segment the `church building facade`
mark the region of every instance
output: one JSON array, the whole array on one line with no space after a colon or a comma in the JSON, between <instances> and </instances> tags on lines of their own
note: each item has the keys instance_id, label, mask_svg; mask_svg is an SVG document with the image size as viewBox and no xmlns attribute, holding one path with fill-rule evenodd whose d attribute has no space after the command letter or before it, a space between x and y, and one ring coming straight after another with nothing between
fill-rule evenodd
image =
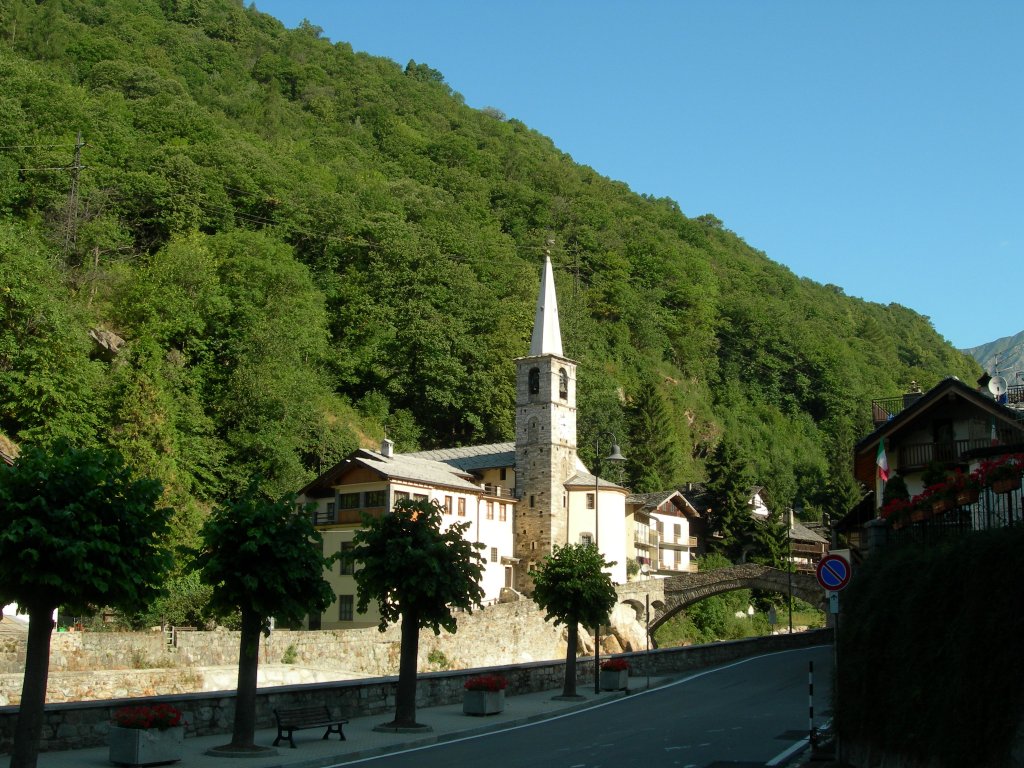
<instances>
[{"instance_id":1,"label":"church building facade","mask_svg":"<svg viewBox=\"0 0 1024 768\"><path fill-rule=\"evenodd\" d=\"M626 488L592 475L578 458L576 427L576 363L563 354L551 258L545 260L529 354L516 360L515 442L397 454L386 439L378 451L360 448L299 491L299 502L316 504L313 521L323 537L325 554L346 551L361 523L361 513L386 514L401 497L436 500L444 511L445 525L468 521L465 537L483 544L485 602L497 602L505 589L527 594L533 589L528 573L558 546L581 542L597 543L606 560L616 563L608 570L614 583L626 582ZM377 612L355 613L356 587L352 572L359 566L343 556L327 576L338 599L323 615L309 617L309 628L350 628L377 625Z\"/></svg>"}]
</instances>

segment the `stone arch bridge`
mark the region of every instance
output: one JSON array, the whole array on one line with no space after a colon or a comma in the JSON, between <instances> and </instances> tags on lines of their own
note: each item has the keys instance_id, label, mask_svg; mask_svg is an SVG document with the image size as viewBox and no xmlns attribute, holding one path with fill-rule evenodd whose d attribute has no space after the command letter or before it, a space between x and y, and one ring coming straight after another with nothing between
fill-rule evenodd
<instances>
[{"instance_id":1,"label":"stone arch bridge","mask_svg":"<svg viewBox=\"0 0 1024 768\"><path fill-rule=\"evenodd\" d=\"M705 572L685 573L663 579L648 579L632 582L616 587L619 601L633 607L642 621L646 600L650 602L651 612L650 630L652 635L659 626L689 605L711 596L740 589L755 589L774 592L785 595L789 593L791 576L793 595L823 610L827 611L826 594L814 575L788 572L762 565L748 563Z\"/></svg>"}]
</instances>

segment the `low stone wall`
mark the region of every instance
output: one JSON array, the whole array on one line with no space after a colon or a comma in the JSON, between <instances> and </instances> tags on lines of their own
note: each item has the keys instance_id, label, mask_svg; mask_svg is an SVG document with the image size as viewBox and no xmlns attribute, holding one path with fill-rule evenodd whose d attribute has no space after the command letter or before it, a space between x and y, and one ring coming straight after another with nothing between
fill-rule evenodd
<instances>
[{"instance_id":1,"label":"low stone wall","mask_svg":"<svg viewBox=\"0 0 1024 768\"><path fill-rule=\"evenodd\" d=\"M223 690L208 681L212 668L237 666L240 633L229 631L182 631L175 634L175 646L168 651L161 632L112 633L104 632L55 633L51 640L47 702L52 703ZM558 658L565 653L564 629L544 620L544 614L530 601L518 601L458 615L458 634L421 631L418 670L465 669ZM280 664L287 653L295 670L321 670L327 680L391 676L397 674L400 649L400 625L395 624L382 633L375 628L329 631L276 631L260 641L260 664L265 667ZM20 703L25 654L22 641L20 664L0 665L0 707ZM18 656L17 643L8 643L9 658Z\"/></svg>"},{"instance_id":2,"label":"low stone wall","mask_svg":"<svg viewBox=\"0 0 1024 768\"><path fill-rule=\"evenodd\" d=\"M235 693L231 691L46 705L41 751L105 745L114 709L129 704L169 702L185 711L187 723L187 736L230 733L234 717ZM344 717L359 717L393 712L397 677L388 677L265 688L257 693L257 728L272 728L274 708L299 705L324 704ZM832 642L832 630L818 631L626 654L634 675L675 675L753 655ZM560 688L564 674L564 660L497 666L486 669L507 676L510 694ZM425 707L460 702L465 678L486 670L476 669L453 672L421 673L417 689L417 706ZM0 751L10 752L17 713L17 707L0 707ZM593 665L583 660L577 666L578 684L592 683Z\"/></svg>"}]
</instances>

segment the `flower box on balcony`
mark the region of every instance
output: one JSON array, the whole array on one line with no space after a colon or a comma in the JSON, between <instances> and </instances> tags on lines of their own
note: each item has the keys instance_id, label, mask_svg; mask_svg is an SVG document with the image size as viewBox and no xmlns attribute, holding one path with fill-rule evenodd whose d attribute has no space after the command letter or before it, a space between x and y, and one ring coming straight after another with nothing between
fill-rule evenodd
<instances>
[{"instance_id":1,"label":"flower box on balcony","mask_svg":"<svg viewBox=\"0 0 1024 768\"><path fill-rule=\"evenodd\" d=\"M1021 481L1019 477L1014 478L1010 477L993 480L992 485L991 485L993 492L1002 494L1003 493L1009 493L1015 490L1021 486Z\"/></svg>"}]
</instances>

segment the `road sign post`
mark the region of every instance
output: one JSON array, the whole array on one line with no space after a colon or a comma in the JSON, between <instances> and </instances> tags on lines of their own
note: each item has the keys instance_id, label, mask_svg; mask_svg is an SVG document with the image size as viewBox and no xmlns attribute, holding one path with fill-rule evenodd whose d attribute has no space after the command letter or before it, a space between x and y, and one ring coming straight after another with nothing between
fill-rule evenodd
<instances>
[{"instance_id":1,"label":"road sign post","mask_svg":"<svg viewBox=\"0 0 1024 768\"><path fill-rule=\"evenodd\" d=\"M836 592L843 589L848 585L851 575L851 567L848 559L836 554L828 554L819 561L816 570L816 576L819 583L825 590Z\"/></svg>"}]
</instances>

